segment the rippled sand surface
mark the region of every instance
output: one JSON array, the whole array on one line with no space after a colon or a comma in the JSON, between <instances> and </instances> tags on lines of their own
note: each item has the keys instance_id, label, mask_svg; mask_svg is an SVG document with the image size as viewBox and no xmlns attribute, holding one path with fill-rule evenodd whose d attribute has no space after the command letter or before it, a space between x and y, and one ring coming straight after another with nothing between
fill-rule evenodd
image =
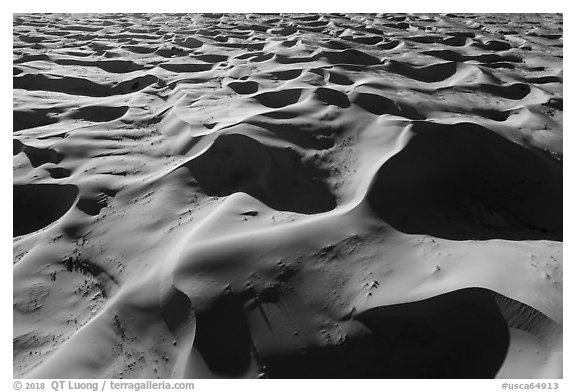
<instances>
[{"instance_id":1,"label":"rippled sand surface","mask_svg":"<svg viewBox=\"0 0 576 392\"><path fill-rule=\"evenodd\" d=\"M562 378L562 318L563 30L561 14L520 15L206 14L22 14L13 16L13 250L13 377L60 378Z\"/></svg>"}]
</instances>

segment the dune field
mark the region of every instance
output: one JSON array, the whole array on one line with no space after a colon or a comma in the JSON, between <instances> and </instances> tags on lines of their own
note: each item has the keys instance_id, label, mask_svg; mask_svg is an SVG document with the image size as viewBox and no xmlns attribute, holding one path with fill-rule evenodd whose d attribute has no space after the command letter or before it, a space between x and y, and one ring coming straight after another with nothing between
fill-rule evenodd
<instances>
[{"instance_id":1,"label":"dune field","mask_svg":"<svg viewBox=\"0 0 576 392\"><path fill-rule=\"evenodd\" d=\"M562 378L563 142L563 16L559 14L13 14L13 374L15 378L453 378Z\"/></svg>"}]
</instances>

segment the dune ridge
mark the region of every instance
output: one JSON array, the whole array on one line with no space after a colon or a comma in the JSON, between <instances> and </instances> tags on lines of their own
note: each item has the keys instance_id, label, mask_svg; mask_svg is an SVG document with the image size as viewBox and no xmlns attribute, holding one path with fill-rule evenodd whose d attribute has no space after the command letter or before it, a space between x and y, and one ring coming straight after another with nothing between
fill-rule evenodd
<instances>
[{"instance_id":1,"label":"dune ridge","mask_svg":"<svg viewBox=\"0 0 576 392\"><path fill-rule=\"evenodd\" d=\"M20 378L562 378L563 15L551 14L145 14L15 14L13 18L13 302L13 375Z\"/></svg>"}]
</instances>

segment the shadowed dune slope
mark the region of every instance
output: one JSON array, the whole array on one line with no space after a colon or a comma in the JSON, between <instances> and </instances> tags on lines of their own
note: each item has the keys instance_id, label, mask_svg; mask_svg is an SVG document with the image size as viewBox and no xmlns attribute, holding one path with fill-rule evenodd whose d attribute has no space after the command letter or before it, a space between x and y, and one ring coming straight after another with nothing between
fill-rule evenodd
<instances>
[{"instance_id":1,"label":"shadowed dune slope","mask_svg":"<svg viewBox=\"0 0 576 392\"><path fill-rule=\"evenodd\" d=\"M500 313L492 295L488 290L472 288L452 292L418 302L373 308L354 317L367 328L365 335L345 342L338 346L306 349L299 353L263 358L268 374L276 378L466 378L491 378L495 376L503 362L508 348L509 340L508 326Z\"/></svg>"},{"instance_id":2,"label":"shadowed dune slope","mask_svg":"<svg viewBox=\"0 0 576 392\"><path fill-rule=\"evenodd\" d=\"M13 210L14 216L13 235L18 236L30 233L45 227L55 221L67 212L73 205L78 194L78 188L73 185L30 184L28 185L14 185L13 190Z\"/></svg>"},{"instance_id":3,"label":"shadowed dune slope","mask_svg":"<svg viewBox=\"0 0 576 392\"><path fill-rule=\"evenodd\" d=\"M401 231L412 234L426 234L453 240L483 240L497 238L515 240L528 240L545 239L562 241L562 166L551 158L509 141L485 128L471 123L460 123L453 125L442 125L425 122L417 123L412 126L413 137L405 148L383 165L378 172L367 198L370 205L378 216Z\"/></svg>"},{"instance_id":4,"label":"shadowed dune slope","mask_svg":"<svg viewBox=\"0 0 576 392\"><path fill-rule=\"evenodd\" d=\"M243 311L242 302L236 297L229 294L218 298L210 309L197 314L197 327L195 339L195 344L210 370L220 375L228 377L241 376L248 370L254 351L253 345Z\"/></svg>"},{"instance_id":5,"label":"shadowed dune slope","mask_svg":"<svg viewBox=\"0 0 576 392\"><path fill-rule=\"evenodd\" d=\"M305 166L296 152L288 148L280 149L266 146L251 138L238 134L227 134L219 137L206 152L184 165L198 182L203 191L210 195L224 196L237 192L245 192L260 200L272 208L279 210L286 210L309 214L328 211L336 206L335 197L320 177L327 175L313 166Z\"/></svg>"}]
</instances>

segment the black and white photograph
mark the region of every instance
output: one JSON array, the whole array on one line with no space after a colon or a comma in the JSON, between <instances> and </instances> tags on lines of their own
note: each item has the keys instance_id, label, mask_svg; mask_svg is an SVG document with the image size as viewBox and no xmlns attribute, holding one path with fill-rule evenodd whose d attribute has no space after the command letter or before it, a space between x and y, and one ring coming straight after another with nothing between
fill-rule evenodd
<instances>
[{"instance_id":1,"label":"black and white photograph","mask_svg":"<svg viewBox=\"0 0 576 392\"><path fill-rule=\"evenodd\" d=\"M108 379L118 380L309 379L526 379L553 390L563 378L563 13L538 13L444 12L388 13L384 2L380 12L156 12L16 12L12 14L13 121L12 214L12 377L19 380ZM519 388L500 382L494 390Z\"/></svg>"}]
</instances>

